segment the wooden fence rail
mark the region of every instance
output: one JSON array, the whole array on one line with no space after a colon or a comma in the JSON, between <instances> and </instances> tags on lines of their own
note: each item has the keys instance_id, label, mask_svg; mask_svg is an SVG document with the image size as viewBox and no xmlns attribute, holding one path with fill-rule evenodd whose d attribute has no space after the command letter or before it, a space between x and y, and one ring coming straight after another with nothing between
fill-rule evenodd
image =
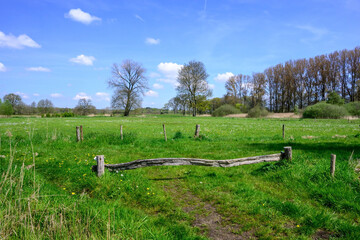
<instances>
[{"instance_id":1,"label":"wooden fence rail","mask_svg":"<svg viewBox=\"0 0 360 240\"><path fill-rule=\"evenodd\" d=\"M233 159L223 160L210 160L206 159L186 158L165 158L149 159L137 160L125 163L113 164L105 164L101 161L96 162L98 165L93 165L93 171L96 171L98 176L101 176L104 172L104 168L106 168L110 171L130 170L144 167L157 166L169 166L192 165L202 166L217 167L234 167L236 166L252 164L264 162L270 162L284 160L292 161L292 151L291 147L284 147L284 152L276 154L267 155L251 157ZM100 160L104 156L100 155L95 158ZM105 165L101 166L103 164Z\"/></svg>"}]
</instances>

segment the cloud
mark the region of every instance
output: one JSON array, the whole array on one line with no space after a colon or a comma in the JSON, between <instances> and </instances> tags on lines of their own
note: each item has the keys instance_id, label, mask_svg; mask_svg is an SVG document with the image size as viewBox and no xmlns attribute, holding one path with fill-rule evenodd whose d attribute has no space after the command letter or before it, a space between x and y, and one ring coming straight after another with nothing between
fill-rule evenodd
<instances>
[{"instance_id":1,"label":"cloud","mask_svg":"<svg viewBox=\"0 0 360 240\"><path fill-rule=\"evenodd\" d=\"M110 101L110 98L108 93L102 92L98 92L95 94L98 99L98 100L103 101L101 100Z\"/></svg>"},{"instance_id":2,"label":"cloud","mask_svg":"<svg viewBox=\"0 0 360 240\"><path fill-rule=\"evenodd\" d=\"M309 41L307 40L315 41L319 40L325 35L329 33L329 31L327 29L323 28L317 28L313 26L309 25L297 25L299 26L294 26L298 29L306 31L312 34L313 34L313 38L304 38L300 40L305 41Z\"/></svg>"},{"instance_id":3,"label":"cloud","mask_svg":"<svg viewBox=\"0 0 360 240\"><path fill-rule=\"evenodd\" d=\"M11 34L7 35L0 31L0 47L6 47L19 49L23 49L25 47L38 48L42 47L40 45L33 40L28 36L24 34L20 35L17 37Z\"/></svg>"},{"instance_id":4,"label":"cloud","mask_svg":"<svg viewBox=\"0 0 360 240\"><path fill-rule=\"evenodd\" d=\"M34 92L33 96L37 97L41 95L37 93L35 93Z\"/></svg>"},{"instance_id":5,"label":"cloud","mask_svg":"<svg viewBox=\"0 0 360 240\"><path fill-rule=\"evenodd\" d=\"M172 84L174 87L178 86L177 78L179 70L184 66L182 65L170 62L166 62L164 63L160 63L158 66L158 71L162 74L158 81Z\"/></svg>"},{"instance_id":6,"label":"cloud","mask_svg":"<svg viewBox=\"0 0 360 240\"><path fill-rule=\"evenodd\" d=\"M84 12L79 8L75 9L71 9L69 12L70 13L65 14L65 18L69 18L75 21L77 21L85 24L89 24L94 21L101 21L101 18L94 16L92 16L88 13Z\"/></svg>"},{"instance_id":7,"label":"cloud","mask_svg":"<svg viewBox=\"0 0 360 240\"><path fill-rule=\"evenodd\" d=\"M209 88L211 89L215 89L215 85L213 84L208 84Z\"/></svg>"},{"instance_id":8,"label":"cloud","mask_svg":"<svg viewBox=\"0 0 360 240\"><path fill-rule=\"evenodd\" d=\"M90 66L93 65L93 61L97 60L94 58L96 57L90 56L86 56L82 54L83 55L80 55L75 58L72 58L68 61L79 64L84 65Z\"/></svg>"},{"instance_id":9,"label":"cloud","mask_svg":"<svg viewBox=\"0 0 360 240\"><path fill-rule=\"evenodd\" d=\"M219 74L214 78L215 81L222 82L226 82L230 77L234 76L234 74L230 72L225 72L227 73Z\"/></svg>"},{"instance_id":10,"label":"cloud","mask_svg":"<svg viewBox=\"0 0 360 240\"><path fill-rule=\"evenodd\" d=\"M144 22L145 22L143 18L140 16L136 14L134 15L135 17L136 18L141 21Z\"/></svg>"},{"instance_id":11,"label":"cloud","mask_svg":"<svg viewBox=\"0 0 360 240\"><path fill-rule=\"evenodd\" d=\"M72 99L77 100L84 99L89 100L93 99L85 93L84 92L80 92Z\"/></svg>"},{"instance_id":12,"label":"cloud","mask_svg":"<svg viewBox=\"0 0 360 240\"><path fill-rule=\"evenodd\" d=\"M156 91L150 90L146 92L145 95L145 96L154 97L158 97L158 93Z\"/></svg>"},{"instance_id":13,"label":"cloud","mask_svg":"<svg viewBox=\"0 0 360 240\"><path fill-rule=\"evenodd\" d=\"M26 94L21 92L15 92L15 94L20 95L23 99L27 99L30 97Z\"/></svg>"},{"instance_id":14,"label":"cloud","mask_svg":"<svg viewBox=\"0 0 360 240\"><path fill-rule=\"evenodd\" d=\"M58 93L53 93L49 95L53 98L59 98L63 96L62 94Z\"/></svg>"},{"instance_id":15,"label":"cloud","mask_svg":"<svg viewBox=\"0 0 360 240\"><path fill-rule=\"evenodd\" d=\"M160 43L160 39L148 38L146 38L145 43L151 45L156 45Z\"/></svg>"},{"instance_id":16,"label":"cloud","mask_svg":"<svg viewBox=\"0 0 360 240\"><path fill-rule=\"evenodd\" d=\"M7 69L4 64L0 62L0 72L6 72L7 70Z\"/></svg>"},{"instance_id":17,"label":"cloud","mask_svg":"<svg viewBox=\"0 0 360 240\"><path fill-rule=\"evenodd\" d=\"M48 72L52 71L50 69L39 66L40 67L34 67L26 68L27 71L43 72Z\"/></svg>"},{"instance_id":18,"label":"cloud","mask_svg":"<svg viewBox=\"0 0 360 240\"><path fill-rule=\"evenodd\" d=\"M163 85L156 83L154 83L153 86L154 89L162 89L165 87Z\"/></svg>"}]
</instances>

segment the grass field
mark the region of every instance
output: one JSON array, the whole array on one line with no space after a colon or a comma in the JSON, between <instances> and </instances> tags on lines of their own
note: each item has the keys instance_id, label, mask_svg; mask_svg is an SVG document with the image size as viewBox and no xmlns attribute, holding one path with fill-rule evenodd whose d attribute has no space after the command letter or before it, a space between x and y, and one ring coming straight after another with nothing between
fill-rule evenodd
<instances>
[{"instance_id":1,"label":"grass field","mask_svg":"<svg viewBox=\"0 0 360 240\"><path fill-rule=\"evenodd\" d=\"M0 148L0 171L2 176L0 184L0 239L232 239L360 239L360 187L359 176L353 171L360 158L360 120L320 120L286 119L254 119L166 116L159 115L146 117L42 118L0 118L1 143ZM152 167L106 174L98 179L91 170L96 155L105 155L105 163L118 163L141 159L167 157L190 157L210 159L226 159L276 153L282 151L284 146L293 146L293 162L265 163L229 168L213 168L197 166L184 166ZM335 178L330 178L330 154L337 154ZM84 126L84 142L76 143L75 126ZM196 123L201 125L201 139L193 138ZM168 141L164 141L162 129L163 122L166 126ZM120 124L124 125L124 140L120 139ZM286 139L282 138L282 124L286 125Z\"/></svg>"}]
</instances>

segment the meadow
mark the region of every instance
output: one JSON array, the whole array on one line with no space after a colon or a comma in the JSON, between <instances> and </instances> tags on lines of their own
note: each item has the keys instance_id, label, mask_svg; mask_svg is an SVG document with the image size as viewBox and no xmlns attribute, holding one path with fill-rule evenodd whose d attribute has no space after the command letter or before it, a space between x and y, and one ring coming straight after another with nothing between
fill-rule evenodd
<instances>
[{"instance_id":1,"label":"meadow","mask_svg":"<svg viewBox=\"0 0 360 240\"><path fill-rule=\"evenodd\" d=\"M360 120L263 119L200 117L187 117L171 115L150 115L146 116L116 117L42 118L0 118L0 175L0 239L233 239L360 239L360 187L359 176L354 170L360 159ZM287 145L293 148L293 162L264 163L228 168L214 168L198 166L172 166L150 167L112 173L105 171L105 175L99 178L91 170L96 155L105 155L105 163L119 163L142 159L169 157L186 157L210 159L228 159L278 153ZM337 154L335 178L329 174L331 154ZM84 142L76 142L75 127L81 125L84 130ZM196 123L201 125L200 139L193 138ZM162 126L165 122L168 141L164 141ZM120 125L123 125L124 139L120 139ZM286 137L282 138L282 124L286 127Z\"/></svg>"}]
</instances>

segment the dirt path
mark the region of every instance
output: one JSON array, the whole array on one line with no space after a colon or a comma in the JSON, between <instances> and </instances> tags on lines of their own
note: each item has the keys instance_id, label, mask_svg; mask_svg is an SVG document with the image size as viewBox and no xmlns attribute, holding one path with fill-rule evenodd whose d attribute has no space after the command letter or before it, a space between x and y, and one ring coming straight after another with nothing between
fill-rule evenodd
<instances>
[{"instance_id":1,"label":"dirt path","mask_svg":"<svg viewBox=\"0 0 360 240\"><path fill-rule=\"evenodd\" d=\"M201 199L193 194L189 189L185 189L179 180L173 180L170 182L169 180L164 187L165 191L168 192L178 207L181 207L185 212L190 214L194 219L192 225L199 228L204 236L205 235L211 239L217 240L221 240L225 239L229 240L242 239L257 239L252 235L251 231L240 234L233 233L238 230L239 226L228 221L221 216L213 205L207 202L205 202Z\"/></svg>"}]
</instances>

